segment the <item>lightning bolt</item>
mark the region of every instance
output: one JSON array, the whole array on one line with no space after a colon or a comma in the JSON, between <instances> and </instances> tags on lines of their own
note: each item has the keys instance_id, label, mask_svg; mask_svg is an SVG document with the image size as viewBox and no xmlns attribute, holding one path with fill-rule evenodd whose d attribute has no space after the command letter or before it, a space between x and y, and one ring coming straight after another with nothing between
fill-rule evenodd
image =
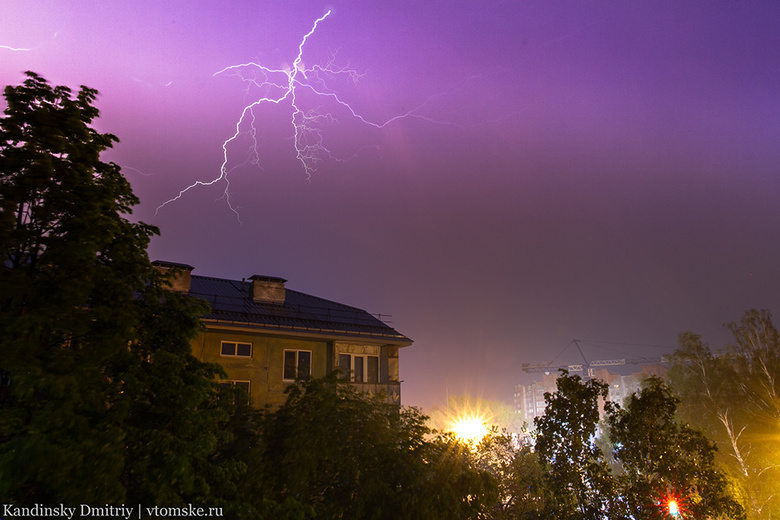
<instances>
[{"instance_id":1,"label":"lightning bolt","mask_svg":"<svg viewBox=\"0 0 780 520\"><path fill-rule=\"evenodd\" d=\"M15 47L11 46L5 45L0 44L0 49L9 50L15 52L30 52L35 51L43 46L45 42L34 47L28 48ZM58 36L59 32L55 32L52 37L50 41L54 41Z\"/></svg>"},{"instance_id":2,"label":"lightning bolt","mask_svg":"<svg viewBox=\"0 0 780 520\"><path fill-rule=\"evenodd\" d=\"M35 49L31 48L20 48L4 45L0 45L0 49L4 49L16 52L29 52Z\"/></svg>"},{"instance_id":3,"label":"lightning bolt","mask_svg":"<svg viewBox=\"0 0 780 520\"><path fill-rule=\"evenodd\" d=\"M328 80L344 76L355 84L362 76L352 68L336 66L334 53L325 64L305 68L303 64L304 47L319 25L331 14L330 10L315 21L311 29L301 39L296 57L289 69L276 69L254 62L250 62L228 66L216 72L213 76L228 74L236 76L247 84L247 94L251 88L265 94L243 107L235 126L235 132L222 143L222 162L218 177L208 181L198 180L181 190L177 195L158 206L155 215L164 207L182 198L186 193L194 188L211 186L223 182L225 186L222 197L240 222L238 209L231 201L229 174L237 168L247 164L260 166L260 154L258 148L255 110L264 105L289 103L291 110L290 123L292 127L294 151L309 181L323 159L342 161L325 146L321 129L324 123L335 122L334 116L328 112L322 112L317 109L304 110L298 97L306 91L330 101L364 124L380 129L400 119L414 117L439 123L416 113L435 96L431 96L416 107L379 123L369 120L361 115L332 89L328 87ZM243 163L228 167L229 159L228 147L242 135L250 136L251 144L249 154Z\"/></svg>"}]
</instances>

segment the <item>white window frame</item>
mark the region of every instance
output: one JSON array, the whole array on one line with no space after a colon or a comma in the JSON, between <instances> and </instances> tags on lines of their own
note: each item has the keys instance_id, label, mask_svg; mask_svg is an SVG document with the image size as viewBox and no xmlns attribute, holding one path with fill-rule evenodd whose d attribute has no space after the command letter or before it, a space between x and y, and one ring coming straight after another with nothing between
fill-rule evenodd
<instances>
[{"instance_id":1,"label":"white window frame","mask_svg":"<svg viewBox=\"0 0 780 520\"><path fill-rule=\"evenodd\" d=\"M357 354L346 352L341 352L338 356L349 356L350 360L350 367L341 367L339 368L348 370L350 382L364 383L368 383L368 358L377 358L377 381L371 383L374 384L379 383L381 379L381 373L380 356L371 354ZM355 364L355 358L361 358L364 360L363 369L363 381L356 381Z\"/></svg>"},{"instance_id":2,"label":"white window frame","mask_svg":"<svg viewBox=\"0 0 780 520\"><path fill-rule=\"evenodd\" d=\"M253 350L253 344L249 342L223 340L220 344L220 357L231 357L248 358L252 358ZM248 345L250 351L248 356L238 354L239 349L239 345ZM225 354L223 351L225 344L231 344L235 345L234 354Z\"/></svg>"},{"instance_id":3,"label":"white window frame","mask_svg":"<svg viewBox=\"0 0 780 520\"><path fill-rule=\"evenodd\" d=\"M282 366L282 381L294 381L300 378L299 377L300 353L309 353L309 368L308 373L303 377L307 377L311 376L312 371L313 359L313 354L311 350L297 349L284 349L283 353ZM295 365L294 369L296 376L295 378L289 378L285 377L286 360L286 356L287 352L295 352Z\"/></svg>"}]
</instances>

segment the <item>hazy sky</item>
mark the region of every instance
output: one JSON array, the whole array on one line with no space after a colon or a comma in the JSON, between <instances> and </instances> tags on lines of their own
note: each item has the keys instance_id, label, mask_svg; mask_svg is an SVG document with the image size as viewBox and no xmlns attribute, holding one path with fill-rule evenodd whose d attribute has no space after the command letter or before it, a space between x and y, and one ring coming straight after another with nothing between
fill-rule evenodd
<instances>
[{"instance_id":1,"label":"hazy sky","mask_svg":"<svg viewBox=\"0 0 780 520\"><path fill-rule=\"evenodd\" d=\"M674 348L679 331L694 330L718 347L728 339L721 326L749 308L780 308L780 3L773 1L425 1L252 2L3 0L0 4L0 81L19 84L24 70L34 70L56 84L87 85L101 91L99 130L116 134L122 142L106 157L120 164L142 202L133 217L160 226L149 256L194 265L196 274L235 278L261 274L284 277L291 288L391 316L392 325L416 342L401 355L404 403L427 407L442 404L447 394L467 393L510 402L514 384L525 380L520 364L552 361L574 337L602 344L586 347L589 358L655 355ZM320 159L310 177L296 155L291 99L256 105L226 149L233 212L224 198L225 181L193 190L155 213L157 207L193 182L218 179L223 161L223 142L235 134L244 107L264 96L280 96L288 74L279 72L267 77L278 86L263 90L258 67L240 68L252 84L222 68L254 62L278 71L291 71L303 37L329 9L331 13L305 42L299 68L353 69L359 76L320 74L319 78L296 76L296 102L306 116L332 114L313 121L321 139ZM248 130L254 118L256 147Z\"/></svg>"}]
</instances>

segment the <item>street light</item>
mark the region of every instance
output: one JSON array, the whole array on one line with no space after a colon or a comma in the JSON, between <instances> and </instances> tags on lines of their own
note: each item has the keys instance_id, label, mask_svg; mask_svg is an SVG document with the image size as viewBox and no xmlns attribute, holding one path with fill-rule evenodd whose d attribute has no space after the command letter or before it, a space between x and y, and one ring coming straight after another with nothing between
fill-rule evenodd
<instances>
[{"instance_id":1,"label":"street light","mask_svg":"<svg viewBox=\"0 0 780 520\"><path fill-rule=\"evenodd\" d=\"M451 428L456 437L462 441L472 444L477 444L488 433L488 429L486 425L483 417L475 415L458 417Z\"/></svg>"},{"instance_id":2,"label":"street light","mask_svg":"<svg viewBox=\"0 0 780 520\"><path fill-rule=\"evenodd\" d=\"M679 511L679 507L677 501L673 499L669 499L667 502L667 508L670 518L678 518L680 515Z\"/></svg>"}]
</instances>

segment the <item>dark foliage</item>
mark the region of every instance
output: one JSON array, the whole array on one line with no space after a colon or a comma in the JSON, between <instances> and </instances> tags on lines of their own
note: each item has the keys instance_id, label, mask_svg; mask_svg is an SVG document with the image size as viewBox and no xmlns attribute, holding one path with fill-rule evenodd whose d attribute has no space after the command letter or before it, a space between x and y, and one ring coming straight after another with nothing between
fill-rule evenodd
<instances>
[{"instance_id":1,"label":"dark foliage","mask_svg":"<svg viewBox=\"0 0 780 520\"><path fill-rule=\"evenodd\" d=\"M257 508L277 515L288 510L288 517L395 519L480 518L497 499L497 483L488 472L478 469L470 448L450 437L433 437L425 424L427 418L414 408L400 408L387 402L383 396L371 396L358 391L348 384L340 384L334 375L324 379L302 381L291 387L287 401L279 410L266 416L261 425L261 446L250 463L249 477L244 488L247 499L255 498Z\"/></svg>"},{"instance_id":2,"label":"dark foliage","mask_svg":"<svg viewBox=\"0 0 780 520\"><path fill-rule=\"evenodd\" d=\"M670 383L681 398L680 413L687 421L706 432L715 442L718 448L717 461L725 467L734 491L752 519L771 519L780 515L780 468L778 457L778 425L780 421L780 337L768 311L749 310L740 321L726 325L733 335L734 343L725 347L720 351L714 351L696 334L689 332L680 335L680 347L673 356L673 367L670 373Z\"/></svg>"},{"instance_id":3,"label":"dark foliage","mask_svg":"<svg viewBox=\"0 0 780 520\"><path fill-rule=\"evenodd\" d=\"M156 228L126 219L137 200L117 164L101 162L100 154L118 140L112 135L98 133L91 125L97 116L96 91L82 86L74 98L68 87L54 86L32 72L22 85L5 87L7 107L0 123L0 358L0 497L18 504L93 504L120 503L128 499L168 505L211 500L213 486L227 486L241 469L240 464L214 459L220 445L230 441L220 427L228 418L230 400L217 401L214 379L220 368L201 363L191 356L190 342L201 328L198 317L205 309L202 304L165 289L166 282L150 264L145 249Z\"/></svg>"}]
</instances>

